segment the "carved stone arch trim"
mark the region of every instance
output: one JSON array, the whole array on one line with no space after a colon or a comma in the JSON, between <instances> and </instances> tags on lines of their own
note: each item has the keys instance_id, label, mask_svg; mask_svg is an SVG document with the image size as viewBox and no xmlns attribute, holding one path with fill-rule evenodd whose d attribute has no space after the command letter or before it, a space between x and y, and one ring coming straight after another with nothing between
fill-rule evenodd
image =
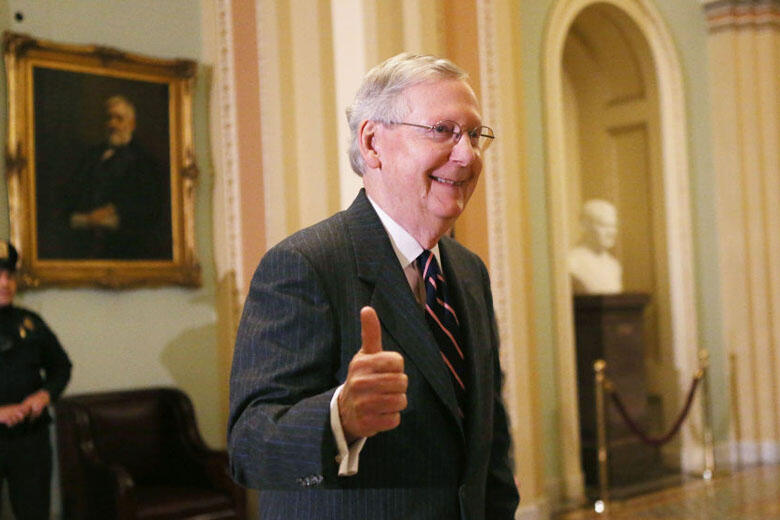
<instances>
[{"instance_id":1,"label":"carved stone arch trim","mask_svg":"<svg viewBox=\"0 0 780 520\"><path fill-rule=\"evenodd\" d=\"M698 339L693 268L693 254L687 142L687 125L682 70L672 38L658 12L649 0L560 0L554 7L544 34L542 58L542 68L548 209L551 243L551 266L558 381L561 466L564 480L564 495L571 497L582 496L582 478L580 460L577 401L575 346L570 284L566 262L569 236L565 181L568 157L561 151L560 144L565 142L563 80L561 63L564 43L574 20L585 8L595 4L607 4L618 8L634 22L647 41L655 66L658 85L661 143L661 158L667 247L672 338L675 365L686 384L695 367ZM686 427L682 435L683 470L694 468L700 459L699 448Z\"/></svg>"},{"instance_id":2,"label":"carved stone arch trim","mask_svg":"<svg viewBox=\"0 0 780 520\"><path fill-rule=\"evenodd\" d=\"M241 240L241 219L240 178L236 103L232 0L214 0L204 5L204 15L213 16L212 35L214 63L213 87L210 93L210 122L211 152L213 159L213 250L216 273L217 332L218 336L217 355L222 390L218 395L223 417L227 417L229 396L227 391L233 344L241 309L241 289L244 285Z\"/></svg>"},{"instance_id":3,"label":"carved stone arch trim","mask_svg":"<svg viewBox=\"0 0 780 520\"><path fill-rule=\"evenodd\" d=\"M215 228L214 251L218 277L232 270L235 274L237 287L244 287L241 249L240 245L241 229L239 183L240 185L236 101L231 0L217 0L215 5L217 30L215 74L215 87L213 91L212 114L214 121L211 132L215 145L212 150L215 169L214 192L214 224Z\"/></svg>"},{"instance_id":4,"label":"carved stone arch trim","mask_svg":"<svg viewBox=\"0 0 780 520\"><path fill-rule=\"evenodd\" d=\"M536 338L534 326L531 257L529 229L528 185L524 160L524 120L520 104L523 94L521 54L517 26L517 2L513 0L477 0L477 19L482 119L500 130L500 137L484 157L489 263L495 312L501 339L501 363L505 376L504 395L511 426L516 477L522 484L523 500L514 518L546 518L548 509L544 487L544 469L542 421L538 395L539 391Z\"/></svg>"}]
</instances>

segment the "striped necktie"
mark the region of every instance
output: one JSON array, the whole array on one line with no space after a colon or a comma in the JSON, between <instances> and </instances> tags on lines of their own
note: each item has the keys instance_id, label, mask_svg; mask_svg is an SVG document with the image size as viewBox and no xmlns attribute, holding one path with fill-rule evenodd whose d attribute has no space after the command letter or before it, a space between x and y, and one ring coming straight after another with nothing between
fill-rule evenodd
<instances>
[{"instance_id":1,"label":"striped necktie","mask_svg":"<svg viewBox=\"0 0 780 520\"><path fill-rule=\"evenodd\" d=\"M465 409L466 367L458 318L448 299L445 281L435 257L429 250L424 250L416 260L423 277L426 293L425 313L427 321L439 346L442 358L450 374L458 401L461 418Z\"/></svg>"}]
</instances>

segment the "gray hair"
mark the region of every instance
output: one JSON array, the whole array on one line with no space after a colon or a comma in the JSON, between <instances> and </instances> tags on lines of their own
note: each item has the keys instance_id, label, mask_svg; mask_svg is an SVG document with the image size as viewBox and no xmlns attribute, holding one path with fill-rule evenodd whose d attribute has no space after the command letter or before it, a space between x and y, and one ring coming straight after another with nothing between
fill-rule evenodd
<instances>
[{"instance_id":1,"label":"gray hair","mask_svg":"<svg viewBox=\"0 0 780 520\"><path fill-rule=\"evenodd\" d=\"M351 133L349 155L351 167L361 177L365 170L365 163L360 152L359 143L359 127L363 121L370 120L388 123L400 120L412 109L403 101L402 95L405 90L416 85L437 80L467 80L468 76L466 72L449 60L429 55L420 55L406 52L390 58L371 69L365 76L352 104L345 110Z\"/></svg>"}]
</instances>

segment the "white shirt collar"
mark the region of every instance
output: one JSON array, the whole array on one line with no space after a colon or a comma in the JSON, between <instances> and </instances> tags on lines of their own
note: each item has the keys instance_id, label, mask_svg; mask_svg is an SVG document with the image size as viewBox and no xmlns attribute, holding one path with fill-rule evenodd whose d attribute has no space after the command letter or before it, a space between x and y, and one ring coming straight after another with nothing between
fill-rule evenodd
<instances>
[{"instance_id":1,"label":"white shirt collar","mask_svg":"<svg viewBox=\"0 0 780 520\"><path fill-rule=\"evenodd\" d=\"M409 232L394 220L374 201L367 194L367 197L380 219L389 236L391 244L402 268L406 268L410 264L414 262L424 249ZM431 250L440 266L441 262L438 242Z\"/></svg>"}]
</instances>

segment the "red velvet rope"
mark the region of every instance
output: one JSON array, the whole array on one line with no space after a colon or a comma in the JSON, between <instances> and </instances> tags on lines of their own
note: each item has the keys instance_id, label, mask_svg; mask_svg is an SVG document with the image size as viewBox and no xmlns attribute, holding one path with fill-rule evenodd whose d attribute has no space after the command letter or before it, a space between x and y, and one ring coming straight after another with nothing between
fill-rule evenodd
<instances>
[{"instance_id":1,"label":"red velvet rope","mask_svg":"<svg viewBox=\"0 0 780 520\"><path fill-rule=\"evenodd\" d=\"M640 438L645 443L654 446L661 446L671 440L678 432L681 426L688 414L697 388L701 378L698 374L694 379L686 399L685 405L682 410L671 430L664 435L659 437L649 437L646 433L642 431L630 416L625 406L618 396L613 384L605 384L605 388L610 395L620 414L632 432Z\"/></svg>"}]
</instances>

